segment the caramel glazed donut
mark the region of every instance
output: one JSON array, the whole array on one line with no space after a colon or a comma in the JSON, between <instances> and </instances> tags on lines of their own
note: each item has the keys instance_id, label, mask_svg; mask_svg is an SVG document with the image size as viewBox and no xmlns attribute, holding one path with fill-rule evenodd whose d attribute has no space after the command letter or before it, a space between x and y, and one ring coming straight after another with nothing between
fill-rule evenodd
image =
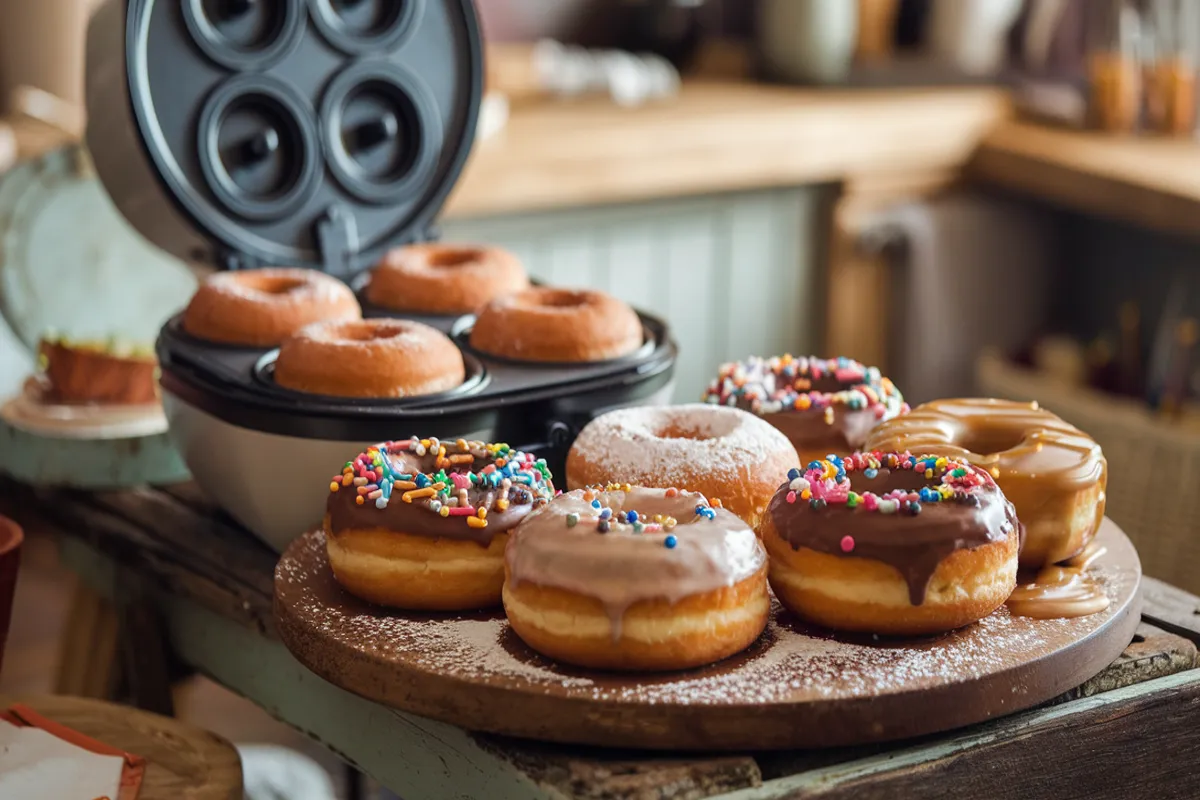
<instances>
[{"instance_id":1,"label":"caramel glazed donut","mask_svg":"<svg viewBox=\"0 0 1200 800\"><path fill-rule=\"evenodd\" d=\"M880 422L907 412L909 408L898 389L877 367L868 367L849 358L825 359L785 355L766 359L753 356L743 361L724 364L702 398L704 402L740 408L760 416L785 434L796 448L802 464L832 453L845 455L861 448L871 430Z\"/></svg>"},{"instance_id":2,"label":"caramel glazed donut","mask_svg":"<svg viewBox=\"0 0 1200 800\"><path fill-rule=\"evenodd\" d=\"M566 466L569 489L619 482L659 488L675 487L701 493L730 510L755 528L779 482L789 469L799 466L796 452L783 434L759 418L740 410L697 404L677 406L625 408L606 413L585 426L569 450Z\"/></svg>"},{"instance_id":3,"label":"caramel glazed donut","mask_svg":"<svg viewBox=\"0 0 1200 800\"><path fill-rule=\"evenodd\" d=\"M879 426L868 439L868 449L920 451L962 460L986 469L1012 502L1025 529L1025 543L1021 555L1021 567L1036 569L1068 559L1082 552L1102 524L1106 503L1107 463L1099 445L1086 434L1034 403L987 399L947 399L921 405L910 414Z\"/></svg>"},{"instance_id":4,"label":"caramel glazed donut","mask_svg":"<svg viewBox=\"0 0 1200 800\"><path fill-rule=\"evenodd\" d=\"M307 324L320 321L347 321L361 318L361 310L353 293L347 286L336 279L311 269L291 268L265 268L253 270L217 273L207 276L193 296L183 315L182 328L191 335L207 341L253 347L274 347Z\"/></svg>"},{"instance_id":5,"label":"caramel glazed donut","mask_svg":"<svg viewBox=\"0 0 1200 800\"><path fill-rule=\"evenodd\" d=\"M282 343L274 366L274 380L280 386L307 393L341 397L398 398L435 394L457 388L465 379L465 367L461 351L446 335L427 325L407 320L377 319L337 322L319 322L305 327Z\"/></svg>"},{"instance_id":6,"label":"caramel glazed donut","mask_svg":"<svg viewBox=\"0 0 1200 800\"><path fill-rule=\"evenodd\" d=\"M487 354L519 361L571 363L604 361L628 355L638 350L644 342L644 332L641 320L633 309L615 297L595 290L573 290L536 287L495 299L481 310L472 328L469 341L473 348Z\"/></svg>"},{"instance_id":7,"label":"caramel glazed donut","mask_svg":"<svg viewBox=\"0 0 1200 800\"><path fill-rule=\"evenodd\" d=\"M519 260L509 252L496 247L419 244L391 250L372 273L366 289L366 298L370 303L390 310L416 312L428 314L463 314L473 312L495 298L525 289L530 285L527 276Z\"/></svg>"},{"instance_id":8,"label":"caramel glazed donut","mask_svg":"<svg viewBox=\"0 0 1200 800\"><path fill-rule=\"evenodd\" d=\"M554 496L554 487L545 461L504 445L462 440L413 439L375 445L348 463L331 484L324 523L328 555L336 580L352 594L375 604L415 610L468 610L499 606L504 578L503 553L511 529Z\"/></svg>"},{"instance_id":9,"label":"caramel glazed donut","mask_svg":"<svg viewBox=\"0 0 1200 800\"><path fill-rule=\"evenodd\" d=\"M686 669L719 660L747 648L765 629L770 605L766 579L766 555L753 530L731 513L708 504L702 495L670 489L653 489L625 486L565 493L520 525L510 539L505 552L504 607L513 631L533 649L553 659L595 669L647 671Z\"/></svg>"},{"instance_id":10,"label":"caramel glazed donut","mask_svg":"<svg viewBox=\"0 0 1200 800\"><path fill-rule=\"evenodd\" d=\"M981 469L943 457L873 452L813 462L803 475L795 469L773 498L763 524L762 538L770 557L770 584L780 601L797 615L832 629L887 635L922 635L948 631L984 618L1005 603L1015 586L1021 535L1014 508L990 476Z\"/></svg>"}]
</instances>

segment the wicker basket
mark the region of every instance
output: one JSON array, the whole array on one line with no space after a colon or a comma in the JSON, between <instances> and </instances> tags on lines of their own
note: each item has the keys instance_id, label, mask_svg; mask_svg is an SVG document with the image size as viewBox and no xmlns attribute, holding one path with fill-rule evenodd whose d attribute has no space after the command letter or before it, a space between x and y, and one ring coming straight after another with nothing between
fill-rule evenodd
<instances>
[{"instance_id":1,"label":"wicker basket","mask_svg":"<svg viewBox=\"0 0 1200 800\"><path fill-rule=\"evenodd\" d=\"M978 359L976 379L982 395L1025 401L1033 400L1091 435L1102 447L1109 465L1107 514L1127 532L1137 547L1145 573L1196 593L1200 591L1200 432L1164 422L1138 402L1114 397L1083 387L1067 385L1034 370L1017 366L990 352Z\"/></svg>"}]
</instances>

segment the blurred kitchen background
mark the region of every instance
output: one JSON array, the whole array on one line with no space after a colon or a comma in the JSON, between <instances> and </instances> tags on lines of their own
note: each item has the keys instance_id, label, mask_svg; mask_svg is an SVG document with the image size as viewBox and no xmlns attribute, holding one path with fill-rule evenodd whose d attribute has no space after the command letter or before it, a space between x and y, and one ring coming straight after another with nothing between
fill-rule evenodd
<instances>
[{"instance_id":1,"label":"blurred kitchen background","mask_svg":"<svg viewBox=\"0 0 1200 800\"><path fill-rule=\"evenodd\" d=\"M558 284L599 287L669 319L681 344L677 400L693 400L721 361L752 354L805 353L851 356L882 367L914 402L963 393L1036 400L1096 436L1110 459L1110 515L1136 539L1147 573L1200 592L1200 491L1200 245L1200 147L1195 143L1200 0L478 0L488 46L487 95L476 150L441 220L444 238L501 243L523 257L532 275ZM33 363L29 345L50 328L72 335L147 339L189 297L199 265L180 265L142 241L112 209L85 161L60 150L83 135L84 36L90 0L0 0L0 397L15 391ZM33 537L16 607L42 609L36 619L17 616L0 690L13 693L46 689L53 669L65 598L51 545ZM290 733L212 684L196 681L184 713L234 740L291 742Z\"/></svg>"}]
</instances>

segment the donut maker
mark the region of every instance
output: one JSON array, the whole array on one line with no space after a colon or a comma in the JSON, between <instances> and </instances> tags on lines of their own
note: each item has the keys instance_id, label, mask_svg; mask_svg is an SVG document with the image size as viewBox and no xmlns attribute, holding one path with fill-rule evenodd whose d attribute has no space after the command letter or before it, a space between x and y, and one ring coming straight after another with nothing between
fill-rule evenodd
<instances>
[{"instance_id":1,"label":"donut maker","mask_svg":"<svg viewBox=\"0 0 1200 800\"><path fill-rule=\"evenodd\" d=\"M320 269L361 289L367 272L390 247L434 238L434 219L460 173L473 141L482 88L482 43L471 0L109 0L93 17L88 44L88 143L99 175L120 211L151 241L187 261L233 270L280 264ZM279 550L322 516L329 477L366 444L415 435L504 441L539 453L560 473L567 450L581 426L606 409L669 400L676 350L665 323L643 313L644 345L632 355L604 363L540 365L499 360L471 350L467 342L473 318L393 314L429 323L451 336L462 348L468 376L464 385L444 394L395 400L365 400L317 396L284 389L272 380L275 351L214 345L186 335L176 315L164 325L157 343L163 397L172 437L198 484L222 507ZM390 315L363 303L365 316Z\"/></svg>"}]
</instances>

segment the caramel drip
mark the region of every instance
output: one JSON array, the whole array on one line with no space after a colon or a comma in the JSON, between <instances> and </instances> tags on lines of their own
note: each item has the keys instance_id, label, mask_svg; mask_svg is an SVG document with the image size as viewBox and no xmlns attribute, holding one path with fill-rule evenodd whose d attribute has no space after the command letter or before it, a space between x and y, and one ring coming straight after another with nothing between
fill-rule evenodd
<instances>
[{"instance_id":1,"label":"caramel drip","mask_svg":"<svg viewBox=\"0 0 1200 800\"><path fill-rule=\"evenodd\" d=\"M1087 569L1106 552L1106 548L1092 542L1080 554L1058 565L1045 568L1038 574L1033 583L1017 586L1006 603L1013 615L1041 619L1068 618L1086 616L1104 611L1109 605L1109 599L1101 586L1086 574Z\"/></svg>"}]
</instances>

